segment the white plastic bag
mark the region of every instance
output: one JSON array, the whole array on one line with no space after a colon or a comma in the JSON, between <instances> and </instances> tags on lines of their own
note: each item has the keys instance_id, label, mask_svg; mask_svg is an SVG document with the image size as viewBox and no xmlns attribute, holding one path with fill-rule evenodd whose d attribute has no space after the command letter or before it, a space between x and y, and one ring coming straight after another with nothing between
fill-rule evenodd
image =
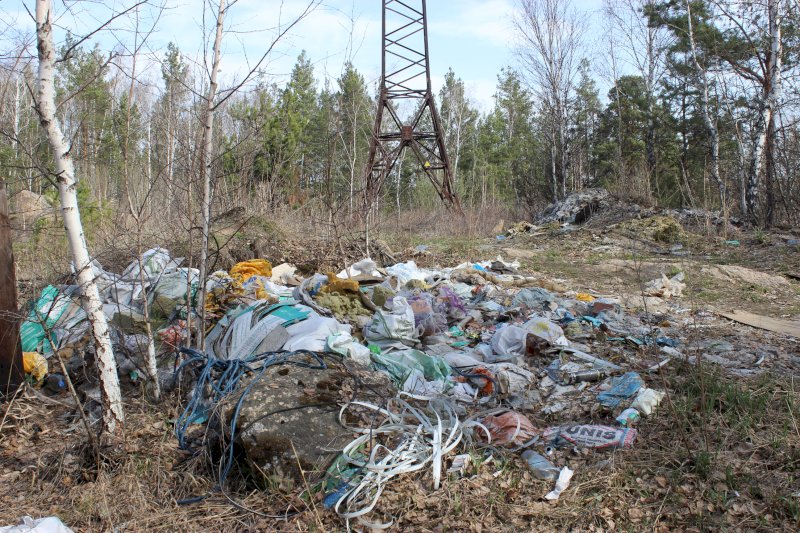
<instances>
[{"instance_id":1,"label":"white plastic bag","mask_svg":"<svg viewBox=\"0 0 800 533\"><path fill-rule=\"evenodd\" d=\"M66 526L58 517L47 517L39 519L34 519L30 516L26 516L21 519L21 524L12 526L0 527L0 533L74 533L71 529Z\"/></svg>"},{"instance_id":2,"label":"white plastic bag","mask_svg":"<svg viewBox=\"0 0 800 533\"><path fill-rule=\"evenodd\" d=\"M389 312L380 308L373 316L372 320L365 328L364 335L366 339L377 344L384 345L398 342L410 346L416 344L417 336L413 310L404 297L397 296L392 299L392 308Z\"/></svg>"},{"instance_id":3,"label":"white plastic bag","mask_svg":"<svg viewBox=\"0 0 800 533\"><path fill-rule=\"evenodd\" d=\"M532 315L528 321L524 324L524 328L536 336L545 340L552 345L559 346L569 346L569 342L564 335L563 329L546 318L538 315Z\"/></svg>"},{"instance_id":4,"label":"white plastic bag","mask_svg":"<svg viewBox=\"0 0 800 533\"><path fill-rule=\"evenodd\" d=\"M651 415L665 396L665 393L663 392L648 388L644 388L639 391L637 396L631 405L631 408L638 410L642 415L647 416Z\"/></svg>"},{"instance_id":5,"label":"white plastic bag","mask_svg":"<svg viewBox=\"0 0 800 533\"><path fill-rule=\"evenodd\" d=\"M430 271L421 269L418 267L414 261L409 261L405 263L399 263L386 269L387 273L397 279L400 286L404 286L408 281L415 280L427 281L432 280L434 273Z\"/></svg>"}]
</instances>

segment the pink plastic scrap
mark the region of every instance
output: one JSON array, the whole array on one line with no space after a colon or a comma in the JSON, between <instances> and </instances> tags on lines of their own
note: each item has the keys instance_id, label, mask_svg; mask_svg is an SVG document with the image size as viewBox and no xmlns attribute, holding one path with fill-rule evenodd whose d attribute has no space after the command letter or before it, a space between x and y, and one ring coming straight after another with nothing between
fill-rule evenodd
<instances>
[{"instance_id":1,"label":"pink plastic scrap","mask_svg":"<svg viewBox=\"0 0 800 533\"><path fill-rule=\"evenodd\" d=\"M519 413L513 411L509 411L501 414L488 416L483 419L482 423L490 432L492 444L514 444L521 445L529 441L540 433L527 417Z\"/></svg>"}]
</instances>

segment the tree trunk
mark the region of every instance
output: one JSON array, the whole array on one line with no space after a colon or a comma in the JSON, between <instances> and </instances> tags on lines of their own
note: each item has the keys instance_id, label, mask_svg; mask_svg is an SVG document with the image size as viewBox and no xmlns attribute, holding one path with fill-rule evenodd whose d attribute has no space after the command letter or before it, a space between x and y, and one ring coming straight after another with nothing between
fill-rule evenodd
<instances>
[{"instance_id":1,"label":"tree trunk","mask_svg":"<svg viewBox=\"0 0 800 533\"><path fill-rule=\"evenodd\" d=\"M102 303L91 266L91 261L84 234L78 204L74 167L68 146L55 116L55 99L54 76L55 49L52 34L52 10L50 0L37 0L36 10L37 41L39 62L38 75L37 110L42 128L46 133L53 154L57 172L56 176L60 197L62 217L76 273L77 282L81 289L81 302L90 323L95 349L103 402L103 419L105 432L114 433L124 423L124 415L117 371L106 318L102 308Z\"/></svg>"},{"instance_id":2,"label":"tree trunk","mask_svg":"<svg viewBox=\"0 0 800 533\"><path fill-rule=\"evenodd\" d=\"M206 98L206 112L203 135L201 166L201 174L203 185L202 214L202 241L199 279L202 286L200 301L201 320L199 326L198 344L200 348L204 349L205 338L204 334L206 313L205 308L206 295L204 285L207 274L208 249L211 213L211 177L213 158L213 122L215 109L214 104L217 88L217 76L219 69L221 57L220 53L222 37L224 16L226 9L225 0L220 0L216 26L216 34L213 49L213 60L210 75L210 82L208 94Z\"/></svg>"},{"instance_id":3,"label":"tree trunk","mask_svg":"<svg viewBox=\"0 0 800 533\"><path fill-rule=\"evenodd\" d=\"M701 77L702 83L703 120L709 137L711 156L711 176L718 188L720 201L720 209L725 213L727 209L727 195L726 186L720 175L719 168L719 136L717 127L711 117L711 111L710 107L708 81L706 69L702 68L697 57L696 46L693 31L692 18L689 1L687 0L686 4L688 21L688 30L693 60L698 73Z\"/></svg>"},{"instance_id":4,"label":"tree trunk","mask_svg":"<svg viewBox=\"0 0 800 533\"><path fill-rule=\"evenodd\" d=\"M780 92L782 56L781 26L782 22L782 12L779 0L769 0L768 8L771 46L767 63L768 67L764 81L761 105L761 115L757 127L756 142L754 147L750 173L748 178L746 195L747 213L752 223L756 224L760 222L758 211L758 201L760 185L760 176L763 163L764 153L767 147L774 151L775 143L767 137L775 132L770 128ZM768 211L772 208L768 205Z\"/></svg>"}]
</instances>

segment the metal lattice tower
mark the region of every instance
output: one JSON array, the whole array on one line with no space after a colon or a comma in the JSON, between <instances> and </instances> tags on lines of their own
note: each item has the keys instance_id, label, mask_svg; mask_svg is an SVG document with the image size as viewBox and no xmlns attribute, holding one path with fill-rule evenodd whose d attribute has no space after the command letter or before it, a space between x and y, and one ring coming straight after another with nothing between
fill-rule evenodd
<instances>
[{"instance_id":1,"label":"metal lattice tower","mask_svg":"<svg viewBox=\"0 0 800 533\"><path fill-rule=\"evenodd\" d=\"M383 32L381 88L366 170L365 199L369 207L377 199L387 178L407 148L412 150L445 205L459 208L459 202L453 190L451 169L445 146L439 115L434 102L431 84L427 27L426 0L383 0ZM413 107L416 103L416 108L407 123L399 117L399 109Z\"/></svg>"}]
</instances>

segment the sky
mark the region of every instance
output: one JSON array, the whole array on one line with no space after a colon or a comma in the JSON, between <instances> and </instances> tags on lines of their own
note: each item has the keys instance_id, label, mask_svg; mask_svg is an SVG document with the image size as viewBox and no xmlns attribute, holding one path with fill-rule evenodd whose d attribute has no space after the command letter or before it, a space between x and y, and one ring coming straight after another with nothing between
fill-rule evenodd
<instances>
[{"instance_id":1,"label":"sky","mask_svg":"<svg viewBox=\"0 0 800 533\"><path fill-rule=\"evenodd\" d=\"M513 49L513 26L514 0L427 0L431 74L434 88L437 92L449 67L463 80L475 104L484 112L491 108L498 75L503 67L516 65ZM317 78L322 84L326 78L335 80L349 59L362 74L373 89L380 76L381 0L322 0L321 4L298 23L275 45L265 69L275 83L285 81L300 52L304 49L314 66ZM283 28L307 7L308 0L236 0L229 8L224 39L221 74L223 81L241 78L266 50L274 39L279 27ZM165 3L165 10L143 9L138 15L139 30L155 28L148 37L144 54L150 54L150 64L142 69L156 84L161 72L152 61L162 56L168 42L175 42L189 60L202 61L204 43L210 42L209 32L213 14L209 11L204 12L202 0L159 0ZM63 2L56 0L55 5L59 17L55 38L63 38L68 28L79 34L91 31L111 14L132 5L133 1L105 1L91 0ZM104 48L123 45L132 47L136 17L126 16L114 21L111 30L98 33L89 41L98 43ZM32 32L34 25L24 8L22 0L0 0L3 23L22 32ZM574 3L576 10L587 13L588 31L594 33L598 18L590 14L600 8L601 0L579 0ZM26 4L32 10L35 2L27 0ZM410 4L419 4L420 0L409 0Z\"/></svg>"}]
</instances>

